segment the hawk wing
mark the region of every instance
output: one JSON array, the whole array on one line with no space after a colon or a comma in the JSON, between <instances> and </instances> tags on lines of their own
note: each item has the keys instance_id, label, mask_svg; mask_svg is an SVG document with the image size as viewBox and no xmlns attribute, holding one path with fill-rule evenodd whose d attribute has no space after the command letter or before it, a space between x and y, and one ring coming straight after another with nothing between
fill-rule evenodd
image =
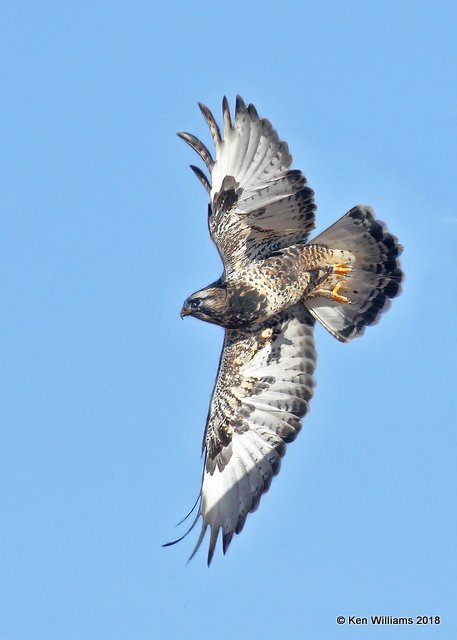
<instances>
[{"instance_id":1,"label":"hawk wing","mask_svg":"<svg viewBox=\"0 0 457 640\"><path fill-rule=\"evenodd\" d=\"M203 444L205 459L199 509L195 523L200 515L203 519L201 533L191 557L195 554L201 544L208 526L211 531L207 564L211 563L220 529L222 530L223 552L227 550L234 533L241 533L248 513L256 509L262 496L269 488L272 479L279 471L281 459L285 452L285 445L295 439L301 427L301 420L307 412L314 386L313 376L316 358L313 334L314 320L303 305L296 305L276 316L261 328L246 330L227 330L220 362L218 375L211 401Z\"/></svg>"},{"instance_id":2,"label":"hawk wing","mask_svg":"<svg viewBox=\"0 0 457 640\"><path fill-rule=\"evenodd\" d=\"M233 124L226 97L223 101L224 137L222 137L218 126L210 110L203 105L199 105L210 129L215 147L215 160L202 142L188 132L177 134L183 139L198 153L205 163L211 175L210 181L200 168L190 165L210 195L209 218L210 234L220 253L226 273L241 268L251 260L265 257L273 252L294 244L304 244L314 226L314 193L307 185L306 179L300 171L290 169L292 158L285 142L280 141L276 132L268 120L259 117L253 104L246 105L237 95L235 117Z\"/></svg>"}]
</instances>

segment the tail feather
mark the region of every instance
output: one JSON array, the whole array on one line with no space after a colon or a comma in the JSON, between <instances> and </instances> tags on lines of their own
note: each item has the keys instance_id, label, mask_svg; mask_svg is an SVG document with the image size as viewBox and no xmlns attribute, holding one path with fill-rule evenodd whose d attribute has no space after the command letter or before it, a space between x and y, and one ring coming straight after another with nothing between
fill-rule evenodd
<instances>
[{"instance_id":1,"label":"tail feather","mask_svg":"<svg viewBox=\"0 0 457 640\"><path fill-rule=\"evenodd\" d=\"M337 259L348 263L352 270L342 281L341 291L350 301L349 305L317 296L306 300L306 305L313 316L333 335L341 341L347 342L363 333L365 327L378 321L382 313L389 308L391 299L399 294L403 273L397 260L403 249L395 237L388 232L385 225L375 219L371 208L360 205L355 207L333 225L311 241L311 244L322 245L334 250Z\"/></svg>"}]
</instances>

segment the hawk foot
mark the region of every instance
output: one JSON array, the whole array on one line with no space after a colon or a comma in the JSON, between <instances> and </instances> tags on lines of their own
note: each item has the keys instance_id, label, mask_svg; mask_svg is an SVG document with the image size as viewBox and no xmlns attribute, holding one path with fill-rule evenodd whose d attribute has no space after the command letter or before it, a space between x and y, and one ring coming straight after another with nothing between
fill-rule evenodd
<instances>
[{"instance_id":1,"label":"hawk foot","mask_svg":"<svg viewBox=\"0 0 457 640\"><path fill-rule=\"evenodd\" d=\"M318 296L335 301L342 304L351 304L350 299L338 293L343 283L341 282L337 282L332 290L324 289L315 289L309 297L318 297Z\"/></svg>"},{"instance_id":2,"label":"hawk foot","mask_svg":"<svg viewBox=\"0 0 457 640\"><path fill-rule=\"evenodd\" d=\"M353 268L348 265L348 264L344 262L336 263L333 267L333 273L339 276L344 276L351 272Z\"/></svg>"},{"instance_id":3,"label":"hawk foot","mask_svg":"<svg viewBox=\"0 0 457 640\"><path fill-rule=\"evenodd\" d=\"M345 296L339 295L338 292L343 283L339 282L334 286L334 287L331 292L331 299L332 299L339 303L344 304L350 304L350 299Z\"/></svg>"}]
</instances>

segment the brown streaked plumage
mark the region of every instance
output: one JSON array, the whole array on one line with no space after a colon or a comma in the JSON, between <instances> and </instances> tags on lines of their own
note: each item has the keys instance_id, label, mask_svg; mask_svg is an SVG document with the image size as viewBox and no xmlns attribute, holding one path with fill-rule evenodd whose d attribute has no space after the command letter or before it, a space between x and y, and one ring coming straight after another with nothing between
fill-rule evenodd
<instances>
[{"instance_id":1,"label":"brown streaked plumage","mask_svg":"<svg viewBox=\"0 0 457 640\"><path fill-rule=\"evenodd\" d=\"M401 249L396 240L375 217L371 209L361 205L355 207L328 229L308 243L308 237L315 225L314 195L301 171L291 169L292 158L286 143L281 141L268 120L259 118L256 109L238 97L233 122L225 97L223 101L223 136L209 108L199 105L211 132L216 151L215 159L200 140L188 133L178 133L201 157L210 173L210 179L198 167L190 166L210 195L209 230L222 258L224 272L220 279L190 296L183 305L181 316L189 315L225 327L225 338L216 383L211 400L203 444L205 463L197 518L202 517L202 529L192 557L200 545L209 525L211 531L208 558L210 564L220 530L225 554L234 533L241 532L248 513L254 510L277 472L287 443L296 438L313 392L315 361L313 326L316 318L340 341L346 342L363 333L365 327L376 322L398 292L403 275L398 262Z\"/></svg>"}]
</instances>

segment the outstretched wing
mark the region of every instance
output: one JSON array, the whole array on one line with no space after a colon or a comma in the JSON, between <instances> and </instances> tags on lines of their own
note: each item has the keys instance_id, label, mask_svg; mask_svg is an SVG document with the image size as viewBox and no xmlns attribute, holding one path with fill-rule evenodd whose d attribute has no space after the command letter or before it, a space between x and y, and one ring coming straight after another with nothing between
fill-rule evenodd
<instances>
[{"instance_id":1,"label":"outstretched wing","mask_svg":"<svg viewBox=\"0 0 457 640\"><path fill-rule=\"evenodd\" d=\"M211 402L204 439L205 460L198 516L202 516L202 529L192 557L200 546L209 525L211 531L207 564L211 563L220 529L222 530L223 552L227 550L234 533L240 533L248 513L256 509L262 496L269 488L272 479L279 471L281 459L285 452L285 445L295 439L301 427L301 420L307 412L314 386L313 376L316 358L313 334L314 320L303 305L296 305L276 316L266 325L255 330L226 331L218 375Z\"/></svg>"},{"instance_id":2,"label":"outstretched wing","mask_svg":"<svg viewBox=\"0 0 457 640\"><path fill-rule=\"evenodd\" d=\"M191 134L185 133L177 134L183 139L198 153L205 163L211 175L209 180L199 167L190 166L210 194L209 221L210 234L218 249L223 261L226 272L240 268L252 260L265 257L273 252L294 244L304 244L314 226L314 193L307 185L306 179L300 171L291 170L292 157L285 142L280 141L269 120L260 119L253 104L246 105L238 95L236 102L235 118L233 124L226 97L223 101L224 137L222 137L218 126L210 110L203 105L199 105L210 129L215 147L215 161L203 143Z\"/></svg>"}]
</instances>

